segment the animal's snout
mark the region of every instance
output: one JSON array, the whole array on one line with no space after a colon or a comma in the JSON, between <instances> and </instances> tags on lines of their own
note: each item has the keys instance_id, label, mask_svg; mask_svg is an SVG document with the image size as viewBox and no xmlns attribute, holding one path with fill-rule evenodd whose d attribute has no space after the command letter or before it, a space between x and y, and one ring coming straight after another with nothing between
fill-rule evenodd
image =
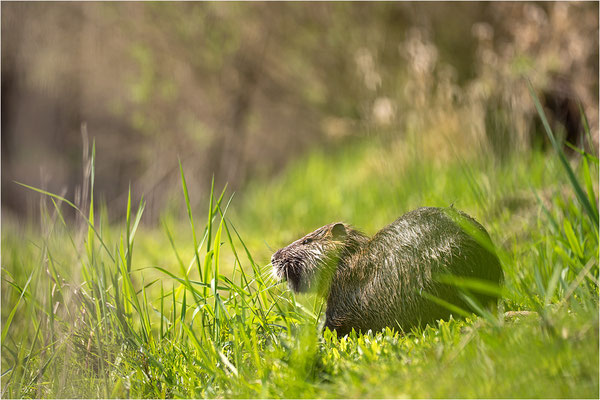
<instances>
[{"instance_id":1,"label":"animal's snout","mask_svg":"<svg viewBox=\"0 0 600 400\"><path fill-rule=\"evenodd\" d=\"M285 271L284 273L285 268L283 260L283 255L282 248L273 254L271 258L272 272L274 278L279 281L284 280L288 280Z\"/></svg>"}]
</instances>

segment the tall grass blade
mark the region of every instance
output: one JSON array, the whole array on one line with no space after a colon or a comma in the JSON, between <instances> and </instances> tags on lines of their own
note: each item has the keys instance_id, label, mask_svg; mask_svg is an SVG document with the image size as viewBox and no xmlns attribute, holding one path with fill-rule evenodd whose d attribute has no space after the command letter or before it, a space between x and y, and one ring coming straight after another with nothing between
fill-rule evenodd
<instances>
[{"instance_id":1,"label":"tall grass blade","mask_svg":"<svg viewBox=\"0 0 600 400\"><path fill-rule=\"evenodd\" d=\"M422 292L421 295L425 298L441 306L458 315L465 317L470 317L472 314L462 308L457 306L442 299L436 296L426 292Z\"/></svg>"},{"instance_id":2,"label":"tall grass blade","mask_svg":"<svg viewBox=\"0 0 600 400\"><path fill-rule=\"evenodd\" d=\"M213 213L214 191L214 174L212 177L211 183L211 187L209 197L209 208L207 222L207 237L208 235L207 247L206 251L207 253L212 249L210 249L212 233L212 223Z\"/></svg>"},{"instance_id":3,"label":"tall grass blade","mask_svg":"<svg viewBox=\"0 0 600 400\"><path fill-rule=\"evenodd\" d=\"M196 234L194 225L193 218L189 196L188 191L187 185L182 165L179 159L179 165L181 177L182 186L188 215L188 219L190 223L192 231L193 242L194 244L195 258L200 276L202 276L202 269L200 259Z\"/></svg>"},{"instance_id":4,"label":"tall grass blade","mask_svg":"<svg viewBox=\"0 0 600 400\"><path fill-rule=\"evenodd\" d=\"M538 113L541 119L547 134L566 172L578 199L583 206L590 219L591 219L595 226L599 226L599 217L597 212L595 212L577 179L574 172L569 163L561 147L556 140L545 115L545 113L530 81L528 81L528 87Z\"/></svg>"},{"instance_id":5,"label":"tall grass blade","mask_svg":"<svg viewBox=\"0 0 600 400\"><path fill-rule=\"evenodd\" d=\"M582 123L583 124L584 132L588 141L588 145L589 149L594 149L592 136L591 135L591 131L590 131L588 119L586 115L581 102L578 102L578 106ZM596 160L598 159L595 156ZM596 164L598 164L597 161Z\"/></svg>"},{"instance_id":6,"label":"tall grass blade","mask_svg":"<svg viewBox=\"0 0 600 400\"><path fill-rule=\"evenodd\" d=\"M10 314L9 314L2 330L0 342L4 343L9 329L16 312L23 298L32 279L33 275L35 271L32 271L29 276L28 280L24 286L20 291L21 293L16 303L11 310Z\"/></svg>"}]
</instances>

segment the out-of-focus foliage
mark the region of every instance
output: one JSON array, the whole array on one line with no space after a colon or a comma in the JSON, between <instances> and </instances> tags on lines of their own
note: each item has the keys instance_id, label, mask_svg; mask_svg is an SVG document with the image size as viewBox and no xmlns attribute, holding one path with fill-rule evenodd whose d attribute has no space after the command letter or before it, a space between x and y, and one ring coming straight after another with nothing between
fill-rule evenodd
<instances>
[{"instance_id":1,"label":"out-of-focus foliage","mask_svg":"<svg viewBox=\"0 0 600 400\"><path fill-rule=\"evenodd\" d=\"M153 222L164 208L178 179L177 159L181 159L198 191L204 190L214 173L218 188L226 183L238 189L251 177L271 175L311 146L335 146L362 133L401 137L408 131L422 132L431 149L443 158L453 156L443 143L448 140L468 154L492 149L499 156L528 148L535 139L530 135L534 109L526 91L525 76L550 97L546 104L558 101L557 122L574 118L560 115L580 100L590 120L592 135L597 143L598 7L596 3L483 3L466 4L416 3L200 3L2 3L2 207L20 214L31 214L38 208L12 180L21 181L62 193L84 205L81 188L82 142L95 137L101 168L96 173L96 192L108 202L109 210L123 210L129 181L133 183L135 199L143 194L149 202L145 217Z\"/></svg>"}]
</instances>

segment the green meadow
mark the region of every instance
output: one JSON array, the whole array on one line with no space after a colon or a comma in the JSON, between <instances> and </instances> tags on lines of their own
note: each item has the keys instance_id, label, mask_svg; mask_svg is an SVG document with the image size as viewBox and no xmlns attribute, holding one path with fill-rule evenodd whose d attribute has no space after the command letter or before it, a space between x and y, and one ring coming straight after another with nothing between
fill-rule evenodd
<instances>
[{"instance_id":1,"label":"green meadow","mask_svg":"<svg viewBox=\"0 0 600 400\"><path fill-rule=\"evenodd\" d=\"M174 398L257 398L502 397L599 398L597 155L573 149L568 157L549 131L550 147L512 155L500 162L475 144L455 145L453 140L410 133L402 137L365 135L335 148L317 148L295 160L273 180L254 180L240 193L213 187L203 206L189 197L184 164L181 168L181 190L157 227L140 224L145 202L127 205L125 222L109 223L105 207L93 198L95 160L92 149L89 202L74 220L64 212L75 206L67 199L37 190L41 200L42 222L40 226L4 219L2 229L2 338L1 393L4 398ZM406 212L420 206L447 206L452 205L474 216L487 228L500 256L505 276L498 313L458 314L447 321L404 332L389 330L339 338L321 328L326 305L313 295L295 295L270 275L270 254L320 225L343 220L371 235ZM433 138L440 152L426 143ZM460 290L479 290L467 285Z\"/></svg>"}]
</instances>

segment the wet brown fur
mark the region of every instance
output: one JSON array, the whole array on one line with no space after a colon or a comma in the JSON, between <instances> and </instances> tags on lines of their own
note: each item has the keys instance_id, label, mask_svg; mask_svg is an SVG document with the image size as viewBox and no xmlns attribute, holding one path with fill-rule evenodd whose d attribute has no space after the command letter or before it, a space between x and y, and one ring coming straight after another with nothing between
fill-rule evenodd
<instances>
[{"instance_id":1,"label":"wet brown fur","mask_svg":"<svg viewBox=\"0 0 600 400\"><path fill-rule=\"evenodd\" d=\"M381 230L371 238L343 223L333 223L322 227L276 252L272 257L273 271L277 278L286 280L293 290L299 292L315 290L327 298L327 306L325 326L341 335L349 333L353 327L356 331L379 330L389 326L409 331L411 327L450 317L450 311L423 297L421 293L425 292L466 309L470 308L461 298L456 287L438 282L435 276L447 274L480 279L499 285L503 278L501 267L485 228L469 216L452 208L440 208L426 207L409 212ZM495 302L495 298L473 293L477 300L484 305Z\"/></svg>"}]
</instances>

